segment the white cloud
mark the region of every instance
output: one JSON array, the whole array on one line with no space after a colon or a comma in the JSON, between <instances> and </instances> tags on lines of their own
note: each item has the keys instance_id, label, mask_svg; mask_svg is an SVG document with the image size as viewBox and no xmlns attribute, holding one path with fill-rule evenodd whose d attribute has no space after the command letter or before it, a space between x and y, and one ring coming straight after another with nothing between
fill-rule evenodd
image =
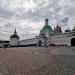
<instances>
[{"instance_id":1,"label":"white cloud","mask_svg":"<svg viewBox=\"0 0 75 75\"><path fill-rule=\"evenodd\" d=\"M72 30L72 28L74 25L75 17L74 19L75 15L74 13L75 11L75 0L0 0L0 36L1 34L0 39L10 39L9 38L10 35L13 34L15 27L16 27L19 35L20 35L21 39L27 38L28 35L30 37L28 38L35 36L39 34L39 30L41 29L44 24L44 20L47 15L50 20L50 22L49 22L53 29L53 25L54 26L58 23L60 23L62 27L66 27L66 23L68 28L69 26ZM69 19L68 22L65 18L67 17ZM61 21L62 20L64 21ZM5 37L6 35L6 38Z\"/></svg>"}]
</instances>

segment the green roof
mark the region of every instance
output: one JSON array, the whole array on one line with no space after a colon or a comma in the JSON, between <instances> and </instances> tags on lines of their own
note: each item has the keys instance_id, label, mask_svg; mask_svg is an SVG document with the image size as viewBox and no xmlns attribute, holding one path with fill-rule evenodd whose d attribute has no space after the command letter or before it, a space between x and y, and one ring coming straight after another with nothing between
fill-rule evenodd
<instances>
[{"instance_id":1,"label":"green roof","mask_svg":"<svg viewBox=\"0 0 75 75\"><path fill-rule=\"evenodd\" d=\"M47 25L44 25L43 30L47 29L52 30L51 26Z\"/></svg>"}]
</instances>

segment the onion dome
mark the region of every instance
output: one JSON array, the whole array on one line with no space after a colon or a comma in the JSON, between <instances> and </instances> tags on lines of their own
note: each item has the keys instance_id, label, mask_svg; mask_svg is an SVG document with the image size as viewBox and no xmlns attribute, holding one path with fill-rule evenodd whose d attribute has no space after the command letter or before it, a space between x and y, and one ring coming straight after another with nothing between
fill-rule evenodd
<instances>
[{"instance_id":1,"label":"onion dome","mask_svg":"<svg viewBox=\"0 0 75 75\"><path fill-rule=\"evenodd\" d=\"M61 28L58 24L56 25L58 26L54 27L54 32L59 33L63 32L62 31Z\"/></svg>"},{"instance_id":2,"label":"onion dome","mask_svg":"<svg viewBox=\"0 0 75 75\"><path fill-rule=\"evenodd\" d=\"M17 35L16 28L14 34L9 37L11 38L19 38L19 36Z\"/></svg>"},{"instance_id":3,"label":"onion dome","mask_svg":"<svg viewBox=\"0 0 75 75\"><path fill-rule=\"evenodd\" d=\"M45 20L45 25L43 26L43 30L47 30L45 29L49 30L52 30L51 26L49 26L47 17Z\"/></svg>"}]
</instances>

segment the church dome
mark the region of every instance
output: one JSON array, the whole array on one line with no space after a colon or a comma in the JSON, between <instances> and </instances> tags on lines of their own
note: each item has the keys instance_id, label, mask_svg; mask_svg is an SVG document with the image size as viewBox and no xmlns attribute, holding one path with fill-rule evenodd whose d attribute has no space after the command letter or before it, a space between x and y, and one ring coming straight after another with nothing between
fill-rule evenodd
<instances>
[{"instance_id":1,"label":"church dome","mask_svg":"<svg viewBox=\"0 0 75 75\"><path fill-rule=\"evenodd\" d=\"M43 30L47 30L45 29L49 30L52 30L51 26L49 26L47 17L45 20L45 25L43 26Z\"/></svg>"},{"instance_id":2,"label":"church dome","mask_svg":"<svg viewBox=\"0 0 75 75\"><path fill-rule=\"evenodd\" d=\"M45 25L43 28L43 30L47 29L52 30L52 29L49 25Z\"/></svg>"},{"instance_id":3,"label":"church dome","mask_svg":"<svg viewBox=\"0 0 75 75\"><path fill-rule=\"evenodd\" d=\"M19 36L17 35L16 28L14 34L9 37L11 38L19 38Z\"/></svg>"}]
</instances>

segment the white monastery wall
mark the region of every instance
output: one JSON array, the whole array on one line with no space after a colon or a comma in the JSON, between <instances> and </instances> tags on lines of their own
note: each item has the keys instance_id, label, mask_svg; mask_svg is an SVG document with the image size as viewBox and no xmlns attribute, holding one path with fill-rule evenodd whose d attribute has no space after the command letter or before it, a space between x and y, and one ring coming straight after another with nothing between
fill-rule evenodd
<instances>
[{"instance_id":1,"label":"white monastery wall","mask_svg":"<svg viewBox=\"0 0 75 75\"><path fill-rule=\"evenodd\" d=\"M22 40L20 41L20 45L28 45L33 44L37 44L38 40L38 38L31 38L33 39L28 39Z\"/></svg>"}]
</instances>

